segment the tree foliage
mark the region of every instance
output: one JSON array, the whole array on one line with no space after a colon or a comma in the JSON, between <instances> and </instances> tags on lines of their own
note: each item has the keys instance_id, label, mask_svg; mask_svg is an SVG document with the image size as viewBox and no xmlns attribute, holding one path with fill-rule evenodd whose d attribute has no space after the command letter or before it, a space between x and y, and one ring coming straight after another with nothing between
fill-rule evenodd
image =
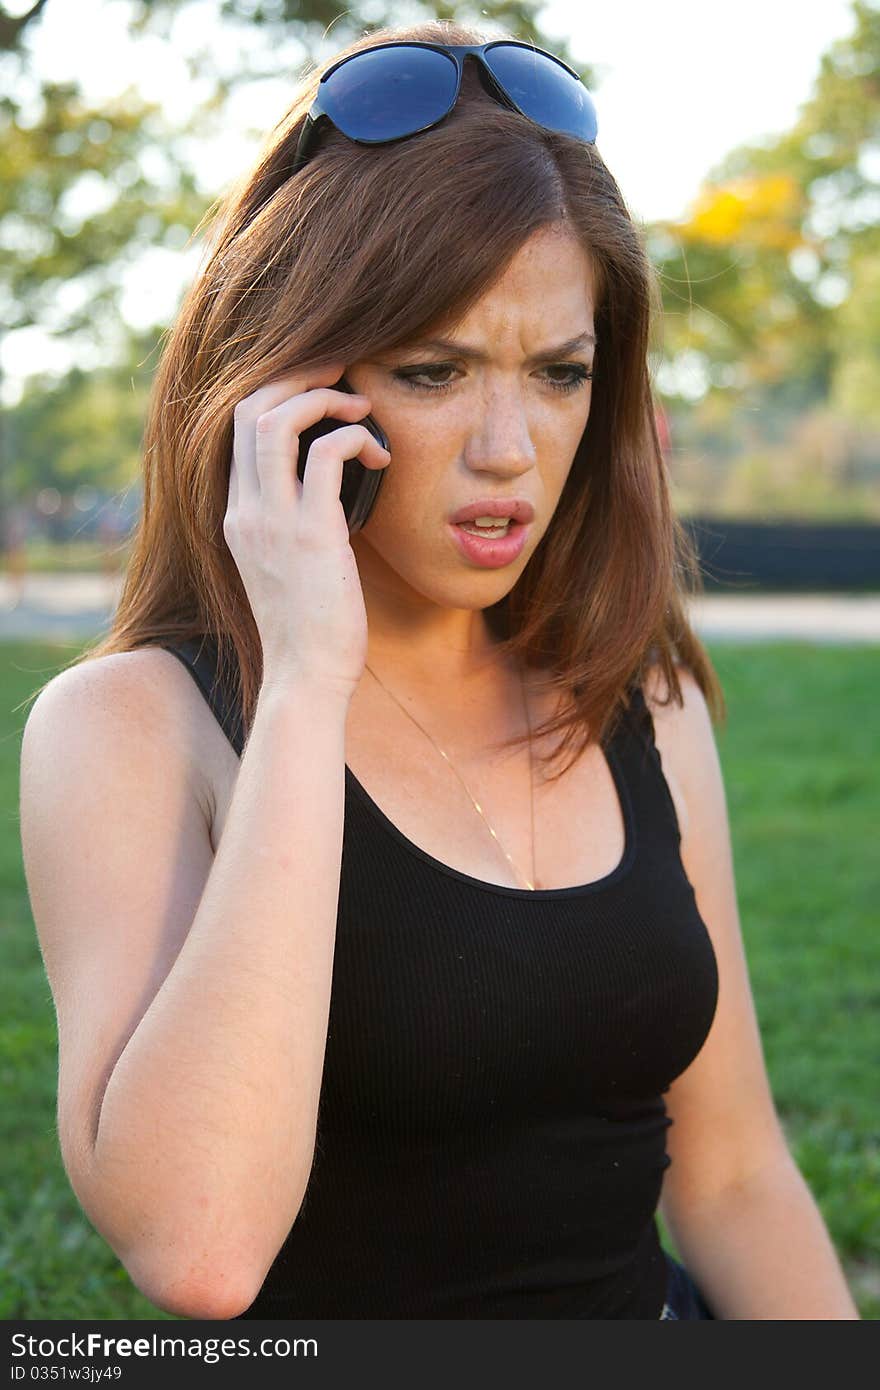
<instances>
[{"instance_id":1,"label":"tree foliage","mask_svg":"<svg viewBox=\"0 0 880 1390\"><path fill-rule=\"evenodd\" d=\"M793 128L768 144L743 146L731 152L707 178L688 215L682 221L658 223L652 230L651 244L663 281L667 314L664 346L667 353L698 352L712 368L712 386L748 393L765 404L789 397L795 410L809 400L833 399L842 410L870 411L870 396L880 401L880 358L874 355L874 393L855 386L844 325L855 316L863 348L859 379L864 384L876 336L869 327L870 313L854 303L856 283L876 302L876 255L880 233L880 8L855 0L852 33L834 43L823 57L815 87ZM794 381L803 389L791 393Z\"/></svg>"}]
</instances>

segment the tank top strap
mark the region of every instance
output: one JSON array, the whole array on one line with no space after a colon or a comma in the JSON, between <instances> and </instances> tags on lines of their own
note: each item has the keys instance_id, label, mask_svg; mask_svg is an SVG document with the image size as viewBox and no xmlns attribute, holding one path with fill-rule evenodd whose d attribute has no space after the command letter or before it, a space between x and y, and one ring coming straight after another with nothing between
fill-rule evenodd
<instances>
[{"instance_id":1,"label":"tank top strap","mask_svg":"<svg viewBox=\"0 0 880 1390\"><path fill-rule=\"evenodd\" d=\"M241 712L231 692L225 689L219 678L217 648L212 638L206 634L200 637L173 644L163 642L162 647L173 654L189 671L238 756L242 755L244 742Z\"/></svg>"},{"instance_id":2,"label":"tank top strap","mask_svg":"<svg viewBox=\"0 0 880 1390\"><path fill-rule=\"evenodd\" d=\"M678 818L656 742L654 721L641 684L634 682L628 687L629 703L617 722L610 740L621 763L637 819L646 827L650 827L668 844L667 832L677 846L681 838Z\"/></svg>"},{"instance_id":3,"label":"tank top strap","mask_svg":"<svg viewBox=\"0 0 880 1390\"><path fill-rule=\"evenodd\" d=\"M619 727L630 735L634 735L648 757L652 748L656 750L655 735L653 719L644 694L643 686L637 682L633 682L628 687L629 704L624 713Z\"/></svg>"}]
</instances>

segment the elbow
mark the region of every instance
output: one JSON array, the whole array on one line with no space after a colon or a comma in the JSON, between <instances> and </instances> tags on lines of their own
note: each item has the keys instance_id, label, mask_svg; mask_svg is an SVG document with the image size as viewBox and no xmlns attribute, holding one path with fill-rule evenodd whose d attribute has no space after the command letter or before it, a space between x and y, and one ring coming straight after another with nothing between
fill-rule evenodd
<instances>
[{"instance_id":1,"label":"elbow","mask_svg":"<svg viewBox=\"0 0 880 1390\"><path fill-rule=\"evenodd\" d=\"M257 1295L260 1287L219 1264L209 1271L190 1269L180 1274L170 1274L167 1269L160 1273L128 1261L127 1267L132 1280L143 1295L160 1310L176 1317L194 1320L228 1320L238 1317L250 1307Z\"/></svg>"},{"instance_id":2,"label":"elbow","mask_svg":"<svg viewBox=\"0 0 880 1390\"><path fill-rule=\"evenodd\" d=\"M275 1240L256 1243L252 1231L263 1230L265 1222L255 1216L246 1222L244 1229L230 1230L229 1217L220 1217L211 1223L211 1230L226 1227L223 1241L208 1244L206 1228L182 1230L179 1218L175 1223L175 1235L112 1245L137 1289L160 1310L173 1316L193 1320L227 1320L239 1317L252 1306L301 1206L305 1184L290 1209L277 1218Z\"/></svg>"}]
</instances>

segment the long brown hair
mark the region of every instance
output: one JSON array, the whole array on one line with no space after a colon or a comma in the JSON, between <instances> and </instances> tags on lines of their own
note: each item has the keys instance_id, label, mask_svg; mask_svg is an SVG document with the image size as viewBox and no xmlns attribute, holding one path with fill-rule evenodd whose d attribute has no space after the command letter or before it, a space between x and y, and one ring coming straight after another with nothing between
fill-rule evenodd
<instances>
[{"instance_id":1,"label":"long brown hair","mask_svg":"<svg viewBox=\"0 0 880 1390\"><path fill-rule=\"evenodd\" d=\"M480 44L495 36L455 23L437 21L371 31L303 79L291 108L269 136L255 166L201 221L212 228L212 247L167 336L152 387L144 438L142 509L110 631L71 664L148 645L170 644L206 634L217 645L219 676L240 702L245 732L250 728L262 677L261 640L238 570L223 537L236 404L261 385L307 366L354 360L404 344L429 328L456 322L485 293L527 239L540 227L564 222L581 242L596 272L596 347L590 416L549 529L511 592L485 613L501 654L550 671L550 685L565 696L556 715L532 732L563 734L549 762L574 744L569 767L589 742L606 736L651 666L659 662L671 697L683 702L675 662L691 670L716 720L727 717L720 682L685 613L685 597L702 589L698 558L685 530L672 512L647 365L650 333L661 304L656 278L620 191L595 146L542 128L496 103L470 80L450 116L435 128L395 143L368 148L327 129L316 156L291 179L289 170L299 134L324 68L344 55L389 38Z\"/></svg>"}]
</instances>

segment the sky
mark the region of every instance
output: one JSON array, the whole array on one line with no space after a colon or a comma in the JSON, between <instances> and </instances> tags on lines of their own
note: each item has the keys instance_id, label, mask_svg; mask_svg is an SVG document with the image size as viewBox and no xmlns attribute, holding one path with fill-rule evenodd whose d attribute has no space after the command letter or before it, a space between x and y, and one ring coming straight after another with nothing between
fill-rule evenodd
<instances>
[{"instance_id":1,"label":"sky","mask_svg":"<svg viewBox=\"0 0 880 1390\"><path fill-rule=\"evenodd\" d=\"M537 9L550 49L555 36L566 37L576 61L592 66L599 128L596 146L616 178L633 218L644 221L683 218L710 170L735 146L771 138L791 127L813 88L823 51L854 28L850 0L739 0L735 7L697 0L553 0ZM32 72L57 81L77 78L91 102L101 103L133 83L142 95L161 102L173 122L208 93L194 84L174 49L182 53L209 44L222 71L234 72L245 45L260 53L259 35L241 29L225 38L223 26L212 24L218 0L194 0L174 28L174 46L130 34L130 0L51 0L30 44ZM276 49L273 70L280 74L242 86L231 104L222 132L198 150L201 187L213 197L251 165L260 140L290 104L291 76L303 68L303 56L294 40ZM124 273L121 307L124 317L137 327L173 317L180 293L196 271L200 252L157 249ZM28 372L65 370L75 361L87 369L101 358L33 327L0 338L3 404L15 404ZM8 13L24 10L31 0L4 0ZM331 28L319 60L336 50Z\"/></svg>"}]
</instances>

